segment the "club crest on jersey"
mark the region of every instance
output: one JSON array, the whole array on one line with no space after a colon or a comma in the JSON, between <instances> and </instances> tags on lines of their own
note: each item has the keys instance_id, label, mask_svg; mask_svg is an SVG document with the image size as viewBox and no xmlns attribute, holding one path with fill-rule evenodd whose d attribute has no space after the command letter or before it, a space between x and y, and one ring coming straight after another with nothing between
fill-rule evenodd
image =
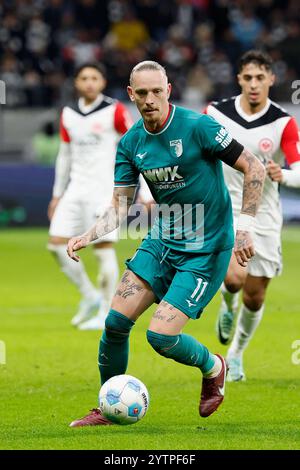
<instances>
[{"instance_id":1,"label":"club crest on jersey","mask_svg":"<svg viewBox=\"0 0 300 470\"><path fill-rule=\"evenodd\" d=\"M176 139L178 140L174 140L170 141L170 144L171 150L174 156L178 158L182 155L183 151L183 148L182 139Z\"/></svg>"},{"instance_id":2,"label":"club crest on jersey","mask_svg":"<svg viewBox=\"0 0 300 470\"><path fill-rule=\"evenodd\" d=\"M96 134L98 134L102 132L103 132L103 128L101 124L97 122L95 122L92 127L92 132Z\"/></svg>"},{"instance_id":3,"label":"club crest on jersey","mask_svg":"<svg viewBox=\"0 0 300 470\"><path fill-rule=\"evenodd\" d=\"M273 143L271 139L267 138L264 138L259 141L259 148L261 152L265 153L269 153L272 151L273 147Z\"/></svg>"}]
</instances>

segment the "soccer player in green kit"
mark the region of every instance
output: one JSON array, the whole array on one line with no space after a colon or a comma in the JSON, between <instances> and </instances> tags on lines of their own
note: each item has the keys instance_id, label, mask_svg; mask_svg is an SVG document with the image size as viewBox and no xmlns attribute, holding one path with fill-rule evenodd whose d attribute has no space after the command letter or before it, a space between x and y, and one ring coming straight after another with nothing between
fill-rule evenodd
<instances>
[{"instance_id":1,"label":"soccer player in green kit","mask_svg":"<svg viewBox=\"0 0 300 470\"><path fill-rule=\"evenodd\" d=\"M223 357L212 353L193 337L181 332L189 319L197 319L219 288L226 274L233 246L238 263L244 267L254 254L250 231L260 199L266 170L258 159L230 136L227 131L212 118L174 105L169 103L171 88L164 68L156 62L145 61L136 65L132 70L128 92L131 101L135 103L142 117L123 137L119 143L115 162L115 189L111 205L87 233L69 240L68 255L77 262L79 258L75 252L117 227L126 216L133 201L139 174L143 174L155 200L160 208L160 212L151 230L127 265L112 302L100 343L98 361L102 384L113 376L126 373L128 360L130 331L141 314L153 303L158 303L158 307L151 320L147 333L147 341L159 354L183 364L199 368L202 373L202 385L199 409L200 416L206 417L212 414L223 401L227 367ZM221 160L244 173L243 204L234 244L230 197L224 183ZM83 418L73 421L69 426L106 425L113 424L101 415L100 409L96 408Z\"/></svg>"}]
</instances>

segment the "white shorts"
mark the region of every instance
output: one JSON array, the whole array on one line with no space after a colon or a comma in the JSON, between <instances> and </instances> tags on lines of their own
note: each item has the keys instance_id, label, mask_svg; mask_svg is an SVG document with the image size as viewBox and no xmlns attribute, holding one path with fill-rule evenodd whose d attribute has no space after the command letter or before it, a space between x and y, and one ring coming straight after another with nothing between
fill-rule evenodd
<instances>
[{"instance_id":1,"label":"white shorts","mask_svg":"<svg viewBox=\"0 0 300 470\"><path fill-rule=\"evenodd\" d=\"M247 270L250 275L257 277L263 277L272 278L281 274L283 265L282 264L281 241L281 225L278 231L262 231L264 230L254 231L253 238L255 253L254 257L248 262ZM238 215L234 213L234 227L236 227Z\"/></svg>"},{"instance_id":2,"label":"white shorts","mask_svg":"<svg viewBox=\"0 0 300 470\"><path fill-rule=\"evenodd\" d=\"M66 194L66 195L62 197L57 206L51 221L49 232L50 236L53 236L65 238L70 238L82 234L91 228L96 222L97 217L104 208L104 207L99 206L99 202L78 200ZM98 242L107 241L114 242L118 241L118 231L117 229L112 232L102 237Z\"/></svg>"}]
</instances>

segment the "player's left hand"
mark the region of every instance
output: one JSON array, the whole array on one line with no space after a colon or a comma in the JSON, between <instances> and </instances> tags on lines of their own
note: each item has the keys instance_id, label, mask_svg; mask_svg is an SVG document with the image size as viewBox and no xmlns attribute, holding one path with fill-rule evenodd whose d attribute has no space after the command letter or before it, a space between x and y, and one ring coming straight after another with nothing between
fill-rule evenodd
<instances>
[{"instance_id":1,"label":"player's left hand","mask_svg":"<svg viewBox=\"0 0 300 470\"><path fill-rule=\"evenodd\" d=\"M253 243L252 238L250 232L239 230L237 230L236 235L234 248L234 252L237 261L240 266L246 267L249 260L254 256L255 252Z\"/></svg>"},{"instance_id":2,"label":"player's left hand","mask_svg":"<svg viewBox=\"0 0 300 470\"><path fill-rule=\"evenodd\" d=\"M282 171L281 166L273 161L274 160L269 160L266 167L267 173L273 181L278 182L280 183L282 180L283 174L282 176Z\"/></svg>"}]
</instances>

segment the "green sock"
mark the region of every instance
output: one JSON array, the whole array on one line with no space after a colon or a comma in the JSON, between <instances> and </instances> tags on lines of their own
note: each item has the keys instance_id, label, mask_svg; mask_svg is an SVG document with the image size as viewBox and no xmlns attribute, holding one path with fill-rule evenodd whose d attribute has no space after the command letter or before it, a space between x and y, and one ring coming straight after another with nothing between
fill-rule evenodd
<instances>
[{"instance_id":1,"label":"green sock","mask_svg":"<svg viewBox=\"0 0 300 470\"><path fill-rule=\"evenodd\" d=\"M101 380L102 385L110 378L116 375L124 374L126 371L128 363L129 347L129 334L134 322L126 317L126 316L112 309L111 309L105 321L105 329L100 340L98 362Z\"/></svg>"},{"instance_id":2,"label":"green sock","mask_svg":"<svg viewBox=\"0 0 300 470\"><path fill-rule=\"evenodd\" d=\"M214 355L209 352L207 348L193 337L186 334L182 334L174 336L158 334L149 330L147 332L147 338L152 347L160 354L165 357L170 358L180 363L191 366L198 367L204 374L213 367L215 363Z\"/></svg>"}]
</instances>

